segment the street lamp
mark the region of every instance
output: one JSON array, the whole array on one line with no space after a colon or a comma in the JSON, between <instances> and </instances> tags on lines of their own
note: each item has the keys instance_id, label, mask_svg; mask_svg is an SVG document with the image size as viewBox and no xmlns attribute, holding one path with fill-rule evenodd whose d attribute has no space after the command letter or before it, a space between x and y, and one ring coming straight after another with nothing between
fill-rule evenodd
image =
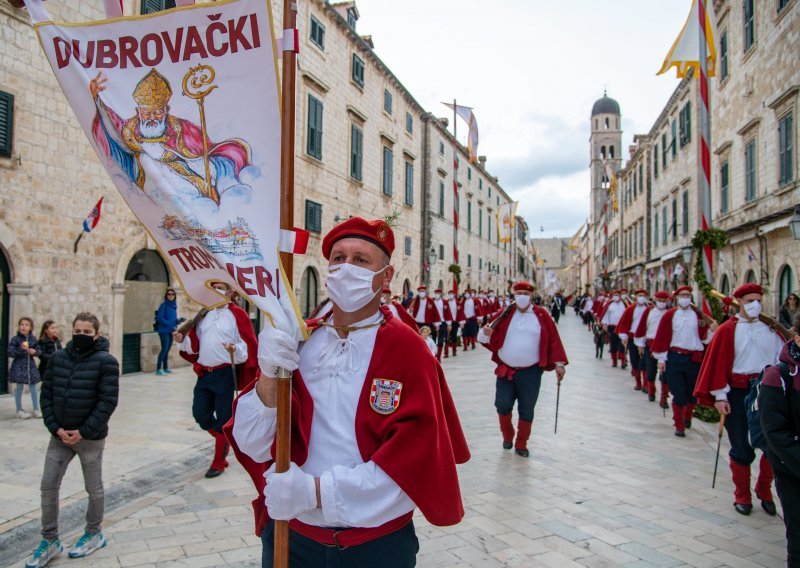
<instances>
[{"instance_id":1,"label":"street lamp","mask_svg":"<svg viewBox=\"0 0 800 568\"><path fill-rule=\"evenodd\" d=\"M436 251L434 247L431 247L428 259L431 266L437 262L438 258Z\"/></svg>"},{"instance_id":2,"label":"street lamp","mask_svg":"<svg viewBox=\"0 0 800 568\"><path fill-rule=\"evenodd\" d=\"M691 260L692 252L692 248L687 246L688 247L683 247L681 251L683 258L686 264L689 264Z\"/></svg>"},{"instance_id":3,"label":"street lamp","mask_svg":"<svg viewBox=\"0 0 800 568\"><path fill-rule=\"evenodd\" d=\"M795 210L794 215L790 218L789 222L794 240L800 240L800 205L795 206Z\"/></svg>"}]
</instances>

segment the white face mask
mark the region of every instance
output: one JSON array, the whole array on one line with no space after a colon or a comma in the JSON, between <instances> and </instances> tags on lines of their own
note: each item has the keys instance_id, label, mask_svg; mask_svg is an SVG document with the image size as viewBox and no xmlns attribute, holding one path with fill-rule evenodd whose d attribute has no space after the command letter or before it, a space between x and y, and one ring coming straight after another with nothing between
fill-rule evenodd
<instances>
[{"instance_id":1,"label":"white face mask","mask_svg":"<svg viewBox=\"0 0 800 568\"><path fill-rule=\"evenodd\" d=\"M523 294L515 295L515 299L516 305L520 308L524 310L529 306L531 301L531 297Z\"/></svg>"},{"instance_id":2,"label":"white face mask","mask_svg":"<svg viewBox=\"0 0 800 568\"><path fill-rule=\"evenodd\" d=\"M455 294L453 293L449 293L448 296L449 300L454 300L455 298Z\"/></svg>"},{"instance_id":3,"label":"white face mask","mask_svg":"<svg viewBox=\"0 0 800 568\"><path fill-rule=\"evenodd\" d=\"M437 293L434 296L434 297L436 300L440 300L441 298L441 294Z\"/></svg>"},{"instance_id":4,"label":"white face mask","mask_svg":"<svg viewBox=\"0 0 800 568\"><path fill-rule=\"evenodd\" d=\"M326 282L326 287L328 291L328 295L335 305L345 312L350 313L357 311L367 305L381 290L380 286L377 291L372 289L372 283L375 276L385 271L388 266L376 272L348 263L328 266L328 276Z\"/></svg>"},{"instance_id":5,"label":"white face mask","mask_svg":"<svg viewBox=\"0 0 800 568\"><path fill-rule=\"evenodd\" d=\"M647 298L643 296L638 296L636 300L637 304L640 305L645 305L647 302Z\"/></svg>"},{"instance_id":6,"label":"white face mask","mask_svg":"<svg viewBox=\"0 0 800 568\"><path fill-rule=\"evenodd\" d=\"M755 319L760 315L762 306L760 301L754 301L743 305L743 309L746 314L749 318Z\"/></svg>"},{"instance_id":7,"label":"white face mask","mask_svg":"<svg viewBox=\"0 0 800 568\"><path fill-rule=\"evenodd\" d=\"M421 299L425 299L427 295L427 293L423 291L420 291L418 294L419 298Z\"/></svg>"},{"instance_id":8,"label":"white face mask","mask_svg":"<svg viewBox=\"0 0 800 568\"><path fill-rule=\"evenodd\" d=\"M678 306L682 308L688 308L691 304L691 298L685 297L678 297L677 302Z\"/></svg>"},{"instance_id":9,"label":"white face mask","mask_svg":"<svg viewBox=\"0 0 800 568\"><path fill-rule=\"evenodd\" d=\"M471 298L471 294L470 293L466 293L465 296L465 298Z\"/></svg>"},{"instance_id":10,"label":"white face mask","mask_svg":"<svg viewBox=\"0 0 800 568\"><path fill-rule=\"evenodd\" d=\"M613 296L612 297L612 301L616 302L620 301L620 297L621 296L615 295Z\"/></svg>"},{"instance_id":11,"label":"white face mask","mask_svg":"<svg viewBox=\"0 0 800 568\"><path fill-rule=\"evenodd\" d=\"M388 303L388 300L384 297L382 297L381 300L381 304L384 305Z\"/></svg>"},{"instance_id":12,"label":"white face mask","mask_svg":"<svg viewBox=\"0 0 800 568\"><path fill-rule=\"evenodd\" d=\"M489 298L492 299L496 298L495 297L494 294L489 294Z\"/></svg>"},{"instance_id":13,"label":"white face mask","mask_svg":"<svg viewBox=\"0 0 800 568\"><path fill-rule=\"evenodd\" d=\"M656 307L661 310L665 309L667 305L667 303L663 301L656 301Z\"/></svg>"}]
</instances>

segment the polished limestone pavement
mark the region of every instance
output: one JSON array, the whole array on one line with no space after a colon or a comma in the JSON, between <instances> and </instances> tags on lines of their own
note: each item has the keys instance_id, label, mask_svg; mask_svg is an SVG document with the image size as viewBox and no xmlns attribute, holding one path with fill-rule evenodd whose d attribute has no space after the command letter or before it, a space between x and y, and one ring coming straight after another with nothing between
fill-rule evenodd
<instances>
[{"instance_id":1,"label":"polished limestone pavement","mask_svg":"<svg viewBox=\"0 0 800 568\"><path fill-rule=\"evenodd\" d=\"M466 512L463 522L453 527L432 527L418 514L415 519L421 547L417 566L434 568L455 567L618 566L785 567L784 527L780 517L768 517L757 504L750 518L735 513L725 443L715 490L711 486L717 427L695 421L686 438L675 438L669 416L634 388L630 374L595 359L592 336L569 311L559 326L570 360L561 392L557 435L554 431L556 390L554 373L545 373L527 459L503 449L493 405L494 377L488 351L480 347L443 363L473 455L459 470ZM190 411L192 378L187 369L168 377L142 375L124 376L120 409L112 421L106 456L106 491L112 498L104 529L110 545L83 561L59 559L50 566L259 566L260 543L254 535L249 501L256 497L242 469L236 463L218 479L202 478L210 458L210 439L193 424ZM0 457L5 475L0 483L0 566L21 560L38 538L38 482L47 435L40 423L13 420L13 397L0 397ZM83 504L77 460L65 480L67 522L62 522L62 534L68 544L80 535Z\"/></svg>"}]
</instances>

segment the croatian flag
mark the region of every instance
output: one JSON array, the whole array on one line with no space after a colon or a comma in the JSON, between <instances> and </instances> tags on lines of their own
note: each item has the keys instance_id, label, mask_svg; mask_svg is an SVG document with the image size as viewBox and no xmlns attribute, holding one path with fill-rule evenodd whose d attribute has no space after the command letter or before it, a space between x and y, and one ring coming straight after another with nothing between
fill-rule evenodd
<instances>
[{"instance_id":1,"label":"croatian flag","mask_svg":"<svg viewBox=\"0 0 800 568\"><path fill-rule=\"evenodd\" d=\"M84 232L90 233L97 225L100 219L101 213L101 208L102 202L104 198L102 196L90 213L87 217L83 222L83 226Z\"/></svg>"}]
</instances>

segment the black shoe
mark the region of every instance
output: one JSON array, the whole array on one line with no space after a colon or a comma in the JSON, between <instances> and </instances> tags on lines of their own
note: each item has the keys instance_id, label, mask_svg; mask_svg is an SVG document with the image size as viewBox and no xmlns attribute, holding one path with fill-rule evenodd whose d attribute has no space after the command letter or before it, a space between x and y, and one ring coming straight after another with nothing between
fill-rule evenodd
<instances>
[{"instance_id":1,"label":"black shoe","mask_svg":"<svg viewBox=\"0 0 800 568\"><path fill-rule=\"evenodd\" d=\"M774 502L772 501L761 500L761 505L764 510L768 515L772 516L776 516L777 512L776 507Z\"/></svg>"},{"instance_id":2,"label":"black shoe","mask_svg":"<svg viewBox=\"0 0 800 568\"><path fill-rule=\"evenodd\" d=\"M669 408L669 404L666 402L661 402L659 406L664 409L668 409Z\"/></svg>"},{"instance_id":3,"label":"black shoe","mask_svg":"<svg viewBox=\"0 0 800 568\"><path fill-rule=\"evenodd\" d=\"M634 390L637 391L642 391L642 387L637 385L637 386L634 387Z\"/></svg>"},{"instance_id":4,"label":"black shoe","mask_svg":"<svg viewBox=\"0 0 800 568\"><path fill-rule=\"evenodd\" d=\"M625 363L624 362L621 366L621 367L623 370L627 369L627 364Z\"/></svg>"},{"instance_id":5,"label":"black shoe","mask_svg":"<svg viewBox=\"0 0 800 568\"><path fill-rule=\"evenodd\" d=\"M503 441L503 449L505 450L509 450L511 449L513 445L512 442Z\"/></svg>"},{"instance_id":6,"label":"black shoe","mask_svg":"<svg viewBox=\"0 0 800 568\"><path fill-rule=\"evenodd\" d=\"M691 429L691 420L685 420L685 425L686 429Z\"/></svg>"},{"instance_id":7,"label":"black shoe","mask_svg":"<svg viewBox=\"0 0 800 568\"><path fill-rule=\"evenodd\" d=\"M674 434L678 437L685 437L685 432L682 430L678 430L676 429Z\"/></svg>"},{"instance_id":8,"label":"black shoe","mask_svg":"<svg viewBox=\"0 0 800 568\"><path fill-rule=\"evenodd\" d=\"M205 474L206 479L207 478L214 478L220 476L223 472L225 470L220 470L212 468L209 468Z\"/></svg>"},{"instance_id":9,"label":"black shoe","mask_svg":"<svg viewBox=\"0 0 800 568\"><path fill-rule=\"evenodd\" d=\"M752 510L752 504L744 504L734 503L734 507L737 512L742 515L749 516Z\"/></svg>"},{"instance_id":10,"label":"black shoe","mask_svg":"<svg viewBox=\"0 0 800 568\"><path fill-rule=\"evenodd\" d=\"M655 400L655 395L648 395L648 399L650 402L654 402Z\"/></svg>"},{"instance_id":11,"label":"black shoe","mask_svg":"<svg viewBox=\"0 0 800 568\"><path fill-rule=\"evenodd\" d=\"M529 456L529 451L526 449L515 449L516 454L522 457L528 458Z\"/></svg>"}]
</instances>

